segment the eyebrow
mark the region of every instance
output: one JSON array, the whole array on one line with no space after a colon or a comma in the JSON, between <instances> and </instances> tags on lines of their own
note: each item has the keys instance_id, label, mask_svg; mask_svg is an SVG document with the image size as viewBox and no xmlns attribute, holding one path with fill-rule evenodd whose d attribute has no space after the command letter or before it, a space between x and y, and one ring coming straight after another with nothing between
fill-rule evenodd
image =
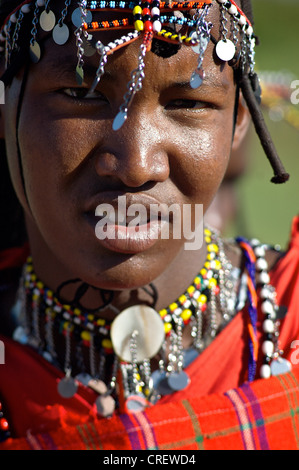
<instances>
[{"instance_id":1,"label":"eyebrow","mask_svg":"<svg viewBox=\"0 0 299 470\"><path fill-rule=\"evenodd\" d=\"M69 54L65 56L48 57L47 66L54 71L55 75L59 77L59 79L70 79L75 81L77 64L74 60L74 54ZM204 80L200 88L204 92L213 89L217 91L226 91L230 88L229 82L227 79L215 76L215 73L206 73ZM85 62L83 68L85 77L87 78L94 79L100 60L100 56L98 62L93 64L89 62ZM196 91L196 89L192 89L190 85L190 80L180 81L169 83L170 87L186 90L190 90ZM114 77L113 74L106 69L102 79L106 79L113 81Z\"/></svg>"}]
</instances>

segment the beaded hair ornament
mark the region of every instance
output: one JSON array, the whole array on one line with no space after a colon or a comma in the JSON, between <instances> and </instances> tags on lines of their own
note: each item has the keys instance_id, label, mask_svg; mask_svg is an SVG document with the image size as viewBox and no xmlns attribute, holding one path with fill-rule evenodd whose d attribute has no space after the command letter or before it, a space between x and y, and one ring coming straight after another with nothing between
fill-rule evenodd
<instances>
[{"instance_id":1,"label":"beaded hair ornament","mask_svg":"<svg viewBox=\"0 0 299 470\"><path fill-rule=\"evenodd\" d=\"M118 131L127 119L130 104L136 92L141 89L144 77L145 57L150 50L160 49L159 53L163 56L163 43L172 44L175 49L183 45L190 47L198 57L197 66L190 78L190 87L199 88L205 78L203 67L204 54L210 41L214 42L216 55L220 61L229 63L235 70L237 85L241 90L250 112L259 138L274 172L272 183L284 183L289 177L280 160L266 126L260 109L261 91L258 78L254 70L254 52L256 41L252 24L234 0L223 0L187 1L133 0L83 0L77 1L65 0L61 12L57 14L57 2L53 0L25 0L6 19L0 31L0 51L5 56L6 70L1 80L8 86L16 73L28 58L28 50L31 60L35 63L39 62L42 56L41 47L43 41L51 35L56 45L65 45L69 39L72 29L76 39L77 57L76 75L78 86L82 85L84 78L84 65L85 57L99 54L99 63L91 90L94 91L105 71L105 65L109 56L119 49L141 38L137 66L132 72L122 104L113 122L113 130ZM220 26L219 37L215 38L212 33L213 24L208 19L209 10L216 4L220 11ZM119 31L118 37L106 44L97 38L95 32ZM118 19L103 19L106 12L109 18L114 11ZM39 36L39 29L42 33L42 40Z\"/></svg>"}]
</instances>

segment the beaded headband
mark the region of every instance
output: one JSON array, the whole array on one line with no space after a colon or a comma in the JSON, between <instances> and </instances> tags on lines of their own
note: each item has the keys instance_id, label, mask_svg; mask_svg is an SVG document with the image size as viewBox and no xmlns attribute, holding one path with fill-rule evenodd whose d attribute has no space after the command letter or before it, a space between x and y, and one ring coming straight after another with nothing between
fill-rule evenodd
<instances>
[{"instance_id":1,"label":"beaded headband","mask_svg":"<svg viewBox=\"0 0 299 470\"><path fill-rule=\"evenodd\" d=\"M53 41L58 45L65 45L70 37L71 27L76 38L77 54L76 78L79 86L84 83L84 58L98 53L99 63L91 90L94 91L105 71L105 65L109 56L119 49L141 38L137 68L132 71L123 102L113 122L113 128L116 132L126 121L130 104L135 94L141 89L144 77L145 57L147 52L154 49L154 44L168 43L168 48L184 45L191 47L198 57L197 66L190 78L190 87L195 88L200 87L205 77L203 66L204 54L210 41L214 42L216 55L220 61L229 63L236 71L238 81L251 114L263 147L274 171L273 183L285 182L289 177L280 161L266 127L259 107L261 90L254 69L254 53L256 38L249 20L234 0L207 0L198 2L194 1L126 0L65 0L61 11L58 15L54 0L26 0L19 5L6 19L0 31L0 52L5 55L6 69L2 79L5 85L9 84L18 70L27 60L28 45L31 60L36 64L41 58L41 42L52 34ZM213 25L208 19L208 12L214 4L218 5L220 12L220 29L218 39L211 34ZM116 39L105 44L94 35L100 31L119 31ZM103 21L103 11L110 16L112 11L122 18ZM20 37L24 30L28 37L28 41ZM43 39L38 38L39 28L43 33Z\"/></svg>"}]
</instances>

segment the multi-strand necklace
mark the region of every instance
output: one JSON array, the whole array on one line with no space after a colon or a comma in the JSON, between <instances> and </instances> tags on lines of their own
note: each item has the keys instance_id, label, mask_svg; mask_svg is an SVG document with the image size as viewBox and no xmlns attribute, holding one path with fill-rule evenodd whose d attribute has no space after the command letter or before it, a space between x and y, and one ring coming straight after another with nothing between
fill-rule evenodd
<instances>
[{"instance_id":1,"label":"multi-strand necklace","mask_svg":"<svg viewBox=\"0 0 299 470\"><path fill-rule=\"evenodd\" d=\"M76 393L80 382L96 391L98 395L96 402L98 413L103 416L110 416L116 407L123 406L130 411L136 411L156 402L160 397L183 389L188 386L190 379L185 369L213 339L216 335L242 307L240 301L251 282L242 283L226 257L222 241L215 231L206 228L204 233L207 253L204 265L185 292L178 299L159 311L147 305L136 305L118 313L112 322L99 317L97 312L92 312L64 302L38 279L34 271L32 259L27 259L19 291L19 303L20 307L19 324L14 334L14 338L23 343L33 346L47 359L64 370L65 376L59 381L58 391L62 397L69 398ZM264 374L269 374L268 367L275 350L277 354L277 336L275 328L275 296L265 287L269 280L264 278L263 294L265 298L264 307L266 317L265 322L267 337L264 343L266 361L262 370ZM256 352L256 299L251 291L249 302L251 362L249 373L253 378L257 359ZM58 363L57 344L57 336L60 332L64 338L64 364ZM188 349L183 347L183 334L188 331L189 343ZM270 336L274 338L272 350L270 352ZM260 259L259 265L265 272L265 266ZM106 308L112 308L111 302L107 302ZM246 277L251 280L252 272ZM75 369L75 375L71 372Z\"/></svg>"}]
</instances>

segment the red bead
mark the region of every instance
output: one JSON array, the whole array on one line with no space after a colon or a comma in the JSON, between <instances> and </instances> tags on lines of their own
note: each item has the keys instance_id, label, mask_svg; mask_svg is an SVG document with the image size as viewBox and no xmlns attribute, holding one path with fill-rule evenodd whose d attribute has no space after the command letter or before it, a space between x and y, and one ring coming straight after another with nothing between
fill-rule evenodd
<instances>
[{"instance_id":1,"label":"red bead","mask_svg":"<svg viewBox=\"0 0 299 470\"><path fill-rule=\"evenodd\" d=\"M7 420L5 418L1 418L3 419L0 419L0 429L3 431L7 431L9 427Z\"/></svg>"},{"instance_id":2,"label":"red bead","mask_svg":"<svg viewBox=\"0 0 299 470\"><path fill-rule=\"evenodd\" d=\"M150 15L151 13L149 8L144 8L142 11L142 15Z\"/></svg>"},{"instance_id":3,"label":"red bead","mask_svg":"<svg viewBox=\"0 0 299 470\"><path fill-rule=\"evenodd\" d=\"M144 30L147 31L151 31L153 30L153 26L151 21L146 21L144 24Z\"/></svg>"}]
</instances>

